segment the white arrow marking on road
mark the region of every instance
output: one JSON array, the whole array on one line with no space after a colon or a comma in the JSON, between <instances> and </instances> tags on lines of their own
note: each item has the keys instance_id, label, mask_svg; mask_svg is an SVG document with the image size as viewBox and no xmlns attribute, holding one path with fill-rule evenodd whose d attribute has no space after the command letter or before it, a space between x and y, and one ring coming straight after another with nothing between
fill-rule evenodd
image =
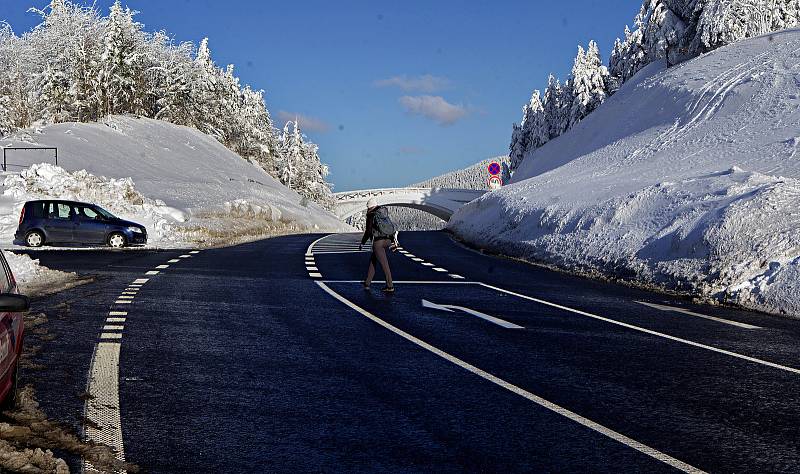
<instances>
[{"instance_id":1,"label":"white arrow marking on road","mask_svg":"<svg viewBox=\"0 0 800 474\"><path fill-rule=\"evenodd\" d=\"M761 329L761 327L739 322L723 319L694 312L681 308L644 302L642 301L636 301L637 303L662 311L676 312L688 315L706 319L747 329Z\"/></svg>"},{"instance_id":2,"label":"white arrow marking on road","mask_svg":"<svg viewBox=\"0 0 800 474\"><path fill-rule=\"evenodd\" d=\"M523 327L495 317L464 307L452 305L439 305L423 299L422 302L423 307L440 310L448 312L453 312L453 310L458 310L485 320L508 329L525 329Z\"/></svg>"}]
</instances>

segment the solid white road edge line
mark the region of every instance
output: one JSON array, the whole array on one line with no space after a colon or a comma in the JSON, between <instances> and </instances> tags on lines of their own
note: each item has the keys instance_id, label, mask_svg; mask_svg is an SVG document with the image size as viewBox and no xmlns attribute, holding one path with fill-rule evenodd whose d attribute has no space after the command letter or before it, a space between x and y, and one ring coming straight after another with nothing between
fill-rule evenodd
<instances>
[{"instance_id":1,"label":"solid white road edge line","mask_svg":"<svg viewBox=\"0 0 800 474\"><path fill-rule=\"evenodd\" d=\"M668 465L687 473L700 473L705 472L692 466L597 423L523 389L470 364L396 327L358 306L337 293L321 281L316 281L317 285L330 295L347 306L376 323L414 344L482 378L531 401L538 405L592 430L627 446Z\"/></svg>"},{"instance_id":2,"label":"solid white road edge line","mask_svg":"<svg viewBox=\"0 0 800 474\"><path fill-rule=\"evenodd\" d=\"M483 283L477 283L483 286L491 289L545 305L574 313L648 334L692 346L704 349L722 354L789 372L800 374L800 369L790 367L752 357L707 345L662 333L590 313L531 297Z\"/></svg>"},{"instance_id":3,"label":"solid white road edge line","mask_svg":"<svg viewBox=\"0 0 800 474\"><path fill-rule=\"evenodd\" d=\"M739 327L746 329L762 329L761 327L744 323L724 319L698 313L682 308L645 302L636 300L636 303L655 309L666 312L675 312L714 321Z\"/></svg>"}]
</instances>

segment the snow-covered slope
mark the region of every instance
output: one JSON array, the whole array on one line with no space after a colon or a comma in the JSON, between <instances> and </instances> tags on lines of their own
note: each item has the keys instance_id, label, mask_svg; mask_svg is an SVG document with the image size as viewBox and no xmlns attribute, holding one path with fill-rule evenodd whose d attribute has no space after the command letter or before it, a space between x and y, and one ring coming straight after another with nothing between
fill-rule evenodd
<instances>
[{"instance_id":1,"label":"snow-covered slope","mask_svg":"<svg viewBox=\"0 0 800 474\"><path fill-rule=\"evenodd\" d=\"M244 160L210 137L194 129L155 120L116 115L100 123L64 123L18 133L2 141L2 146L58 146L60 169L50 166L37 166L18 176L6 176L3 196L0 200L0 243L10 244L22 201L36 197L61 197L95 202L124 217L147 224L155 245L181 245L230 241L281 231L280 226L292 231L343 230L350 229L315 203L305 201L297 194L279 183L258 167ZM34 152L9 152L9 162L23 162Z\"/></svg>"},{"instance_id":2,"label":"snow-covered slope","mask_svg":"<svg viewBox=\"0 0 800 474\"><path fill-rule=\"evenodd\" d=\"M800 316L800 154L800 30L790 30L736 43L666 70L663 64L651 64L572 130L528 155L513 177L515 183L467 205L451 219L449 228L467 241L511 255L558 265L570 270L621 278L650 286L679 290L758 309Z\"/></svg>"}]
</instances>

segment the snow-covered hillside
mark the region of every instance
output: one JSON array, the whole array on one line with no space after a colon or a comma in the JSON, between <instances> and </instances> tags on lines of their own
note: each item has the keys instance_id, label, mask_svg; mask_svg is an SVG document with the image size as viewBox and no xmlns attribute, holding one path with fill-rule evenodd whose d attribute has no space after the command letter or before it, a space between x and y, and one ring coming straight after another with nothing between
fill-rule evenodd
<instances>
[{"instance_id":1,"label":"snow-covered hillside","mask_svg":"<svg viewBox=\"0 0 800 474\"><path fill-rule=\"evenodd\" d=\"M566 269L621 278L645 285L687 292L763 310L800 316L800 136L800 30L789 30L735 43L671 68L655 62L638 73L599 108L565 134L528 154L514 175L513 184L469 204L452 217L449 228L470 243L515 256L557 265Z\"/></svg>"},{"instance_id":2,"label":"snow-covered hillside","mask_svg":"<svg viewBox=\"0 0 800 474\"><path fill-rule=\"evenodd\" d=\"M344 230L348 228L320 206L301 197L278 182L257 166L244 160L212 138L192 128L174 125L166 122L129 116L113 116L100 123L63 123L20 132L2 141L2 146L43 146L58 147L60 166L38 165L20 173L6 173L0 205L0 244L11 245L22 203L32 198L55 197L95 202L124 218L144 223L151 234L151 243L157 246L173 246L215 244L288 231ZM9 162L23 162L32 152L9 152Z\"/></svg>"}]
</instances>

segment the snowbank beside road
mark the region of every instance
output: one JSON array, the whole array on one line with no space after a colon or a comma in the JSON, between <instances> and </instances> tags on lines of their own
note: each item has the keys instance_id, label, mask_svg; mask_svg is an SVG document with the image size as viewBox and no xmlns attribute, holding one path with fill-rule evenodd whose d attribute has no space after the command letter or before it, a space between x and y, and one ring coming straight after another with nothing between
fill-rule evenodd
<instances>
[{"instance_id":1,"label":"snowbank beside road","mask_svg":"<svg viewBox=\"0 0 800 474\"><path fill-rule=\"evenodd\" d=\"M83 200L97 203L122 217L146 224L152 237L151 244L162 247L225 243L227 227L236 228L233 241L285 231L337 231L350 229L315 203L307 202L256 166L244 160L213 139L194 129L151 119L115 116L101 123L66 123L20 132L2 142L2 146L43 146L58 147L60 168L47 165L36 166L17 176L6 176L0 207L0 243L10 244L9 229L15 228L21 204L25 199L46 197ZM41 161L44 156L29 152L10 152L9 161L22 164L32 156ZM239 212L244 206L259 210L258 215Z\"/></svg>"},{"instance_id":2,"label":"snowbank beside road","mask_svg":"<svg viewBox=\"0 0 800 474\"><path fill-rule=\"evenodd\" d=\"M800 162L797 155L800 133L800 31L792 30L736 43L664 71L662 65L650 65L574 129L528 155L514 176L514 183L467 205L454 215L448 227L467 242L509 255L551 264L573 271L619 278L648 286L679 291L762 310L800 316Z\"/></svg>"}]
</instances>

